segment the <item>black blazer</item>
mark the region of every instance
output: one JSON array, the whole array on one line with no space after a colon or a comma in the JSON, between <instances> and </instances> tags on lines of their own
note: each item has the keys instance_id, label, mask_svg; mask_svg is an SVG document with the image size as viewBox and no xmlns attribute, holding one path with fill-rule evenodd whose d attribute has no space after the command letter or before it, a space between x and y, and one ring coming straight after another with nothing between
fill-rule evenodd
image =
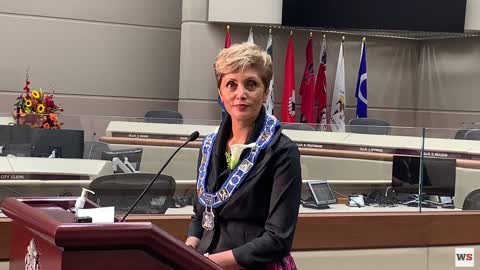
<instances>
[{"instance_id":1,"label":"black blazer","mask_svg":"<svg viewBox=\"0 0 480 270\"><path fill-rule=\"evenodd\" d=\"M215 219L215 227L213 231L204 230L201 224L202 216L205 209L198 201L198 197L194 202L194 213L189 227L188 236L195 236L201 240L197 250L201 253L216 253L232 249L234 257L241 266L249 269L262 268L265 264L279 261L284 257L288 255L292 245L298 214L301 192L301 175L300 156L297 145L281 132L279 127L272 141L267 148L260 153L255 166L250 172L247 178L227 202L221 207L214 209ZM226 144L231 132L231 120L229 115L220 126L214 146L207 173L207 192L213 192L218 190L227 178L230 172L226 164L225 153ZM254 142L260 133L264 122L264 110L263 108L246 143ZM242 159L250 150L245 150L241 158Z\"/></svg>"}]
</instances>

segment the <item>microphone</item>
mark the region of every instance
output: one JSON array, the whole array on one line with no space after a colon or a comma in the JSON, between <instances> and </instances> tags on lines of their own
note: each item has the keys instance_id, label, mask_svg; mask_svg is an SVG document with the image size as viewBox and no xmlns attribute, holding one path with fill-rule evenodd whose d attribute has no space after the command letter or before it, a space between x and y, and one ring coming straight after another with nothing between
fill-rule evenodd
<instances>
[{"instance_id":1,"label":"microphone","mask_svg":"<svg viewBox=\"0 0 480 270\"><path fill-rule=\"evenodd\" d=\"M149 190L156 180L161 174L165 168L180 149L181 149L187 144L192 141L194 141L199 137L199 133L200 132L196 131L189 135L189 136L187 140L180 146L176 149L176 150L164 164L162 168L159 171L154 177L149 184L143 191L137 199L133 204L128 210L123 217L119 222L124 222L126 217L129 215L134 208L140 201L147 192Z\"/></svg>"}]
</instances>

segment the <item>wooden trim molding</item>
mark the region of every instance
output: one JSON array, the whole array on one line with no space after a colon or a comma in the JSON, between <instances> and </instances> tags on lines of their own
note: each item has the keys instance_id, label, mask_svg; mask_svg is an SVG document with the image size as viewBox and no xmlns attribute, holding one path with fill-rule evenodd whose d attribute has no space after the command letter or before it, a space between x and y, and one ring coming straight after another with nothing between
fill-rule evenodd
<instances>
[{"instance_id":1,"label":"wooden trim molding","mask_svg":"<svg viewBox=\"0 0 480 270\"><path fill-rule=\"evenodd\" d=\"M480 244L480 234L475 233L480 226L480 211L465 211L455 212L449 212L407 213L403 212L377 213L345 213L323 214L299 214L293 247L294 251L332 250L355 249L391 248L450 246L475 245ZM190 217L186 215L162 215L154 216L132 215L126 221L131 222L150 222L182 241L185 239ZM11 219L3 217L0 221L0 260L8 260L9 256L10 228Z\"/></svg>"},{"instance_id":2,"label":"wooden trim molding","mask_svg":"<svg viewBox=\"0 0 480 270\"><path fill-rule=\"evenodd\" d=\"M384 153L368 152L348 150L332 149L324 149L303 147L299 147L299 150L302 155L311 156L317 156L339 158L346 158L361 159L383 161L392 161L394 154L388 153ZM112 144L120 144L143 145L154 146L177 147L184 143L184 141L167 139L148 139L136 138L114 137L103 136L99 138L99 141ZM457 167L477 169L480 169L480 160L464 159L457 158ZM188 144L186 147L193 148L200 148L201 143L196 141Z\"/></svg>"},{"instance_id":3,"label":"wooden trim molding","mask_svg":"<svg viewBox=\"0 0 480 270\"><path fill-rule=\"evenodd\" d=\"M480 244L480 234L473 233L480 227L480 212L468 211L455 212L424 213L397 213L393 212L385 213L358 213L310 214L299 214L293 247L293 251L320 250L356 249L385 248L426 247L453 245L451 246ZM166 215L153 217L141 216L132 216L128 221L149 221L180 239L185 239L187 228L190 221L190 216L172 216Z\"/></svg>"}]
</instances>

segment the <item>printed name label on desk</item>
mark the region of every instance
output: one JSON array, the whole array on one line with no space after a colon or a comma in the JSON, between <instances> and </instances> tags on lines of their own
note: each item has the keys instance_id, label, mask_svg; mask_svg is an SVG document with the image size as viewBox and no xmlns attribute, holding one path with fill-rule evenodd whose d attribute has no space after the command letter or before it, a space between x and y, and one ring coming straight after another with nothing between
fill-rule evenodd
<instances>
[{"instance_id":1,"label":"printed name label on desk","mask_svg":"<svg viewBox=\"0 0 480 270\"><path fill-rule=\"evenodd\" d=\"M89 176L83 175L70 175L48 174L0 174L0 181L5 180L90 180Z\"/></svg>"},{"instance_id":2,"label":"printed name label on desk","mask_svg":"<svg viewBox=\"0 0 480 270\"><path fill-rule=\"evenodd\" d=\"M137 133L114 132L113 132L112 133L112 137L128 138L139 139L155 139L176 140L187 140L189 136L181 135L171 135L157 134ZM203 136L199 136L199 138L203 138Z\"/></svg>"}]
</instances>

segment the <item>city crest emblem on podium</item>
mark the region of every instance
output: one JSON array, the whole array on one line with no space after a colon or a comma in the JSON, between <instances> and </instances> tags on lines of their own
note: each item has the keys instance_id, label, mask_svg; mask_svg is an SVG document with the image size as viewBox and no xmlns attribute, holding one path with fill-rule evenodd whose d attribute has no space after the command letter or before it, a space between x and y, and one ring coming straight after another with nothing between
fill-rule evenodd
<instances>
[{"instance_id":1,"label":"city crest emblem on podium","mask_svg":"<svg viewBox=\"0 0 480 270\"><path fill-rule=\"evenodd\" d=\"M38 270L40 269L39 260L39 254L37 250L37 246L35 241L33 238L30 242L29 246L27 248L27 252L25 256L25 270Z\"/></svg>"}]
</instances>

